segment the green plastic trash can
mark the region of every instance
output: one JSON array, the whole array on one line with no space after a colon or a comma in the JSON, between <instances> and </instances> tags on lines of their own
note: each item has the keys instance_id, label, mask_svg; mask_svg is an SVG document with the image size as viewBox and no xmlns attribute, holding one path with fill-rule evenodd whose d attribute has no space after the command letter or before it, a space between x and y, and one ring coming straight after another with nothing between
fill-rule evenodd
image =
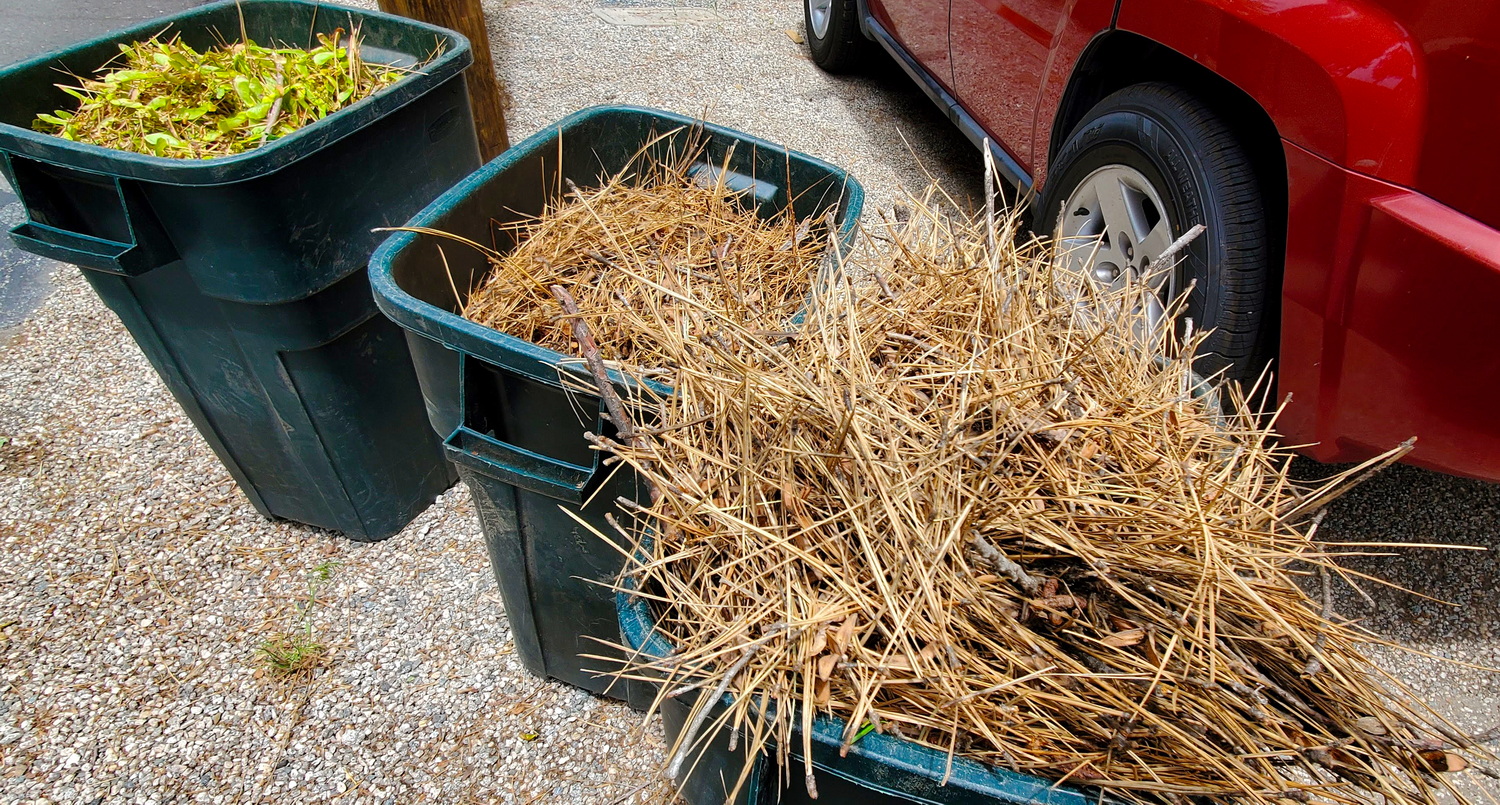
<instances>
[{"instance_id":1,"label":"green plastic trash can","mask_svg":"<svg viewBox=\"0 0 1500 805\"><path fill-rule=\"evenodd\" d=\"M819 802L856 802L867 805L1119 805L1118 800L1096 791L1057 785L1052 781L961 758L950 759L946 752L874 732L856 742L842 758L839 753L846 721L819 715L813 722L812 759L820 799L810 799L803 781L803 741L800 729L792 731L789 774L783 772L772 755L750 752L744 739L731 751L729 728L711 731L709 727L728 704L728 698L709 713L676 781L679 794L691 805L812 805ZM672 643L655 628L648 602L630 592L631 579L616 597L620 629L626 645L643 658L664 658L672 652ZM660 709L669 748L685 730L697 693L662 702ZM750 764L747 781L732 801L727 798Z\"/></svg>"},{"instance_id":2,"label":"green plastic trash can","mask_svg":"<svg viewBox=\"0 0 1500 805\"><path fill-rule=\"evenodd\" d=\"M403 232L392 236L371 259L371 280L381 310L407 329L433 428L446 439L448 454L473 494L519 657L530 672L646 706L654 695L649 685L614 685L606 674L619 663L579 655L618 656L619 628L611 585L622 566L621 555L569 515L570 511L613 540L617 535L604 519L620 496L643 501L646 493L627 469L604 468L583 432L611 434L599 397L575 391L594 382L577 360L467 321L459 315L454 289L474 288L489 270L485 258L476 251L442 239ZM696 129L708 143L695 170L717 171L727 163L726 186L747 191L765 215L791 207L800 219L833 212L839 243L849 244L862 205L863 189L842 170L811 157L732 130L655 109L597 107L573 114L509 150L441 197L409 222L505 249L512 247L505 225L538 214L565 189L565 178L582 187L596 186L625 167L647 142L662 156L681 151Z\"/></svg>"},{"instance_id":3,"label":"green plastic trash can","mask_svg":"<svg viewBox=\"0 0 1500 805\"><path fill-rule=\"evenodd\" d=\"M455 480L427 421L404 335L376 310L365 270L370 253L385 236L370 230L400 223L477 167L480 159L462 71L473 60L466 39L453 32L394 16L301 0L247 0L204 6L32 59L0 71L0 161L29 218L10 232L25 251L78 265L98 294L121 319L183 408L261 514L335 530L359 540L378 540L397 532ZM308 46L316 34L358 28L365 59L411 67L438 53L400 83L298 131L243 154L204 160L165 159L76 143L30 130L35 114L69 106L70 97L54 86L68 74L89 75L118 54L118 44L175 34L197 49L238 39L241 23L257 43Z\"/></svg>"}]
</instances>

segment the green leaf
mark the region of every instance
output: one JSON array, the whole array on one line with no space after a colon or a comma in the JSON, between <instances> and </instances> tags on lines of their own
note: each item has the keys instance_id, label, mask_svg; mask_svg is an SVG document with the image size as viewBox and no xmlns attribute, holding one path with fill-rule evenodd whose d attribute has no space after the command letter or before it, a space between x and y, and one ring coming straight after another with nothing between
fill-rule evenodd
<instances>
[{"instance_id":1,"label":"green leaf","mask_svg":"<svg viewBox=\"0 0 1500 805\"><path fill-rule=\"evenodd\" d=\"M180 119L188 121L196 120L216 110L216 104L205 102L184 112Z\"/></svg>"},{"instance_id":2,"label":"green leaf","mask_svg":"<svg viewBox=\"0 0 1500 805\"><path fill-rule=\"evenodd\" d=\"M151 149L153 155L164 156L169 148L182 148L184 144L179 140L171 135L163 132L157 132L144 135L142 139Z\"/></svg>"},{"instance_id":3,"label":"green leaf","mask_svg":"<svg viewBox=\"0 0 1500 805\"><path fill-rule=\"evenodd\" d=\"M246 120L253 121L260 121L266 118L273 104L273 101L266 101L257 104L247 109L243 113Z\"/></svg>"},{"instance_id":4,"label":"green leaf","mask_svg":"<svg viewBox=\"0 0 1500 805\"><path fill-rule=\"evenodd\" d=\"M248 106L255 105L263 91L259 83L244 75L238 75L233 79L232 86L242 102Z\"/></svg>"},{"instance_id":5,"label":"green leaf","mask_svg":"<svg viewBox=\"0 0 1500 805\"><path fill-rule=\"evenodd\" d=\"M142 139L146 142L155 145L159 144L177 147L181 147L185 145L182 141L170 134L163 132L157 132L144 135Z\"/></svg>"},{"instance_id":6,"label":"green leaf","mask_svg":"<svg viewBox=\"0 0 1500 805\"><path fill-rule=\"evenodd\" d=\"M110 74L104 77L103 82L111 84L118 84L144 80L150 80L155 77L153 73L149 71L137 70L122 70Z\"/></svg>"},{"instance_id":7,"label":"green leaf","mask_svg":"<svg viewBox=\"0 0 1500 805\"><path fill-rule=\"evenodd\" d=\"M871 722L866 722L856 734L851 742L851 745L858 742L875 730L875 725Z\"/></svg>"}]
</instances>

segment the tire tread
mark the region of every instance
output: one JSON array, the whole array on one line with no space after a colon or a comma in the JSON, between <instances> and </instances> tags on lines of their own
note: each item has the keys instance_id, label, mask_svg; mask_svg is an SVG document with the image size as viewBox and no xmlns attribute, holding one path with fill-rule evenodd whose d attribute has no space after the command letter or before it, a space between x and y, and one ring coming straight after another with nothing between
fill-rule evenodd
<instances>
[{"instance_id":1,"label":"tire tread","mask_svg":"<svg viewBox=\"0 0 1500 805\"><path fill-rule=\"evenodd\" d=\"M825 72L838 74L852 71L863 63L862 57L868 43L860 29L857 0L833 0L828 36L820 41L814 34L807 1L804 0L804 33L812 61Z\"/></svg>"},{"instance_id":2,"label":"tire tread","mask_svg":"<svg viewBox=\"0 0 1500 805\"><path fill-rule=\"evenodd\" d=\"M1072 162L1085 156L1093 144L1083 135L1095 121L1122 110L1149 117L1179 141L1185 152L1209 156L1198 160L1199 179L1213 197L1201 199L1207 215L1216 207L1220 224L1207 234L1207 253L1216 264L1209 278L1216 287L1195 287L1194 295L1217 308L1211 333L1202 345L1195 365L1201 375L1219 374L1244 381L1252 381L1259 375L1264 359L1259 353L1261 325L1267 320L1270 251L1261 191L1250 156L1230 127L1187 90L1167 83L1151 82L1126 87L1105 98L1082 119L1054 158L1050 174L1061 177ZM1042 211L1058 206L1067 195L1062 188L1044 187Z\"/></svg>"}]
</instances>

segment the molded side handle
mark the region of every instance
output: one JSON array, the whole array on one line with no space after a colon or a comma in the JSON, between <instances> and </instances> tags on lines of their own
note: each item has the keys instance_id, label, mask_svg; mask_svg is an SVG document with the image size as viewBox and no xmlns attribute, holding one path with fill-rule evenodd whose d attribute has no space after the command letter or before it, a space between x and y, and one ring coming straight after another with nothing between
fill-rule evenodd
<instances>
[{"instance_id":1,"label":"molded side handle","mask_svg":"<svg viewBox=\"0 0 1500 805\"><path fill-rule=\"evenodd\" d=\"M139 186L129 180L46 164L6 153L3 157L13 186L28 214L28 221L9 230L14 243L24 251L86 268L128 276L139 275L179 259ZM81 187L92 187L90 201L94 206L74 214L84 221L115 220L125 224L115 238L128 233L128 242L95 236L57 225L71 216L54 217L59 210L73 207L71 194Z\"/></svg>"},{"instance_id":2,"label":"molded side handle","mask_svg":"<svg viewBox=\"0 0 1500 805\"><path fill-rule=\"evenodd\" d=\"M460 425L444 442L449 460L507 484L575 505L583 505L595 478L596 470L560 461L500 441Z\"/></svg>"},{"instance_id":3,"label":"molded side handle","mask_svg":"<svg viewBox=\"0 0 1500 805\"><path fill-rule=\"evenodd\" d=\"M43 257L92 269L130 276L142 274L163 264L139 244L118 242L94 237L33 222L25 222L11 229L10 234L17 246L23 250Z\"/></svg>"}]
</instances>

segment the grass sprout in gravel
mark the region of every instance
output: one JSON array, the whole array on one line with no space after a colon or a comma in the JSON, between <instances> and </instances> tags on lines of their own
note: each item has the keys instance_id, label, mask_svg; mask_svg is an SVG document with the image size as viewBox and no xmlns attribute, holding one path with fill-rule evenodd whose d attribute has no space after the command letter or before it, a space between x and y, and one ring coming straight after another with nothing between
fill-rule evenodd
<instances>
[{"instance_id":1,"label":"grass sprout in gravel","mask_svg":"<svg viewBox=\"0 0 1500 805\"><path fill-rule=\"evenodd\" d=\"M249 40L199 52L176 37L120 46L123 65L95 78L80 79L81 86L57 85L80 102L77 109L38 114L35 129L74 141L161 157L203 159L239 154L295 131L391 85L407 74L405 70L367 63L360 58L357 32L341 42L342 29L318 37L318 46L310 50L294 48L266 48Z\"/></svg>"},{"instance_id":2,"label":"grass sprout in gravel","mask_svg":"<svg viewBox=\"0 0 1500 805\"><path fill-rule=\"evenodd\" d=\"M321 586L328 582L337 563L332 561L323 561L308 576L307 599L298 606L302 622L298 627L268 639L260 647L257 654L262 663L273 676L290 682L310 680L317 670L325 666L329 657L328 647L316 637L313 616L319 602L318 594Z\"/></svg>"}]
</instances>

